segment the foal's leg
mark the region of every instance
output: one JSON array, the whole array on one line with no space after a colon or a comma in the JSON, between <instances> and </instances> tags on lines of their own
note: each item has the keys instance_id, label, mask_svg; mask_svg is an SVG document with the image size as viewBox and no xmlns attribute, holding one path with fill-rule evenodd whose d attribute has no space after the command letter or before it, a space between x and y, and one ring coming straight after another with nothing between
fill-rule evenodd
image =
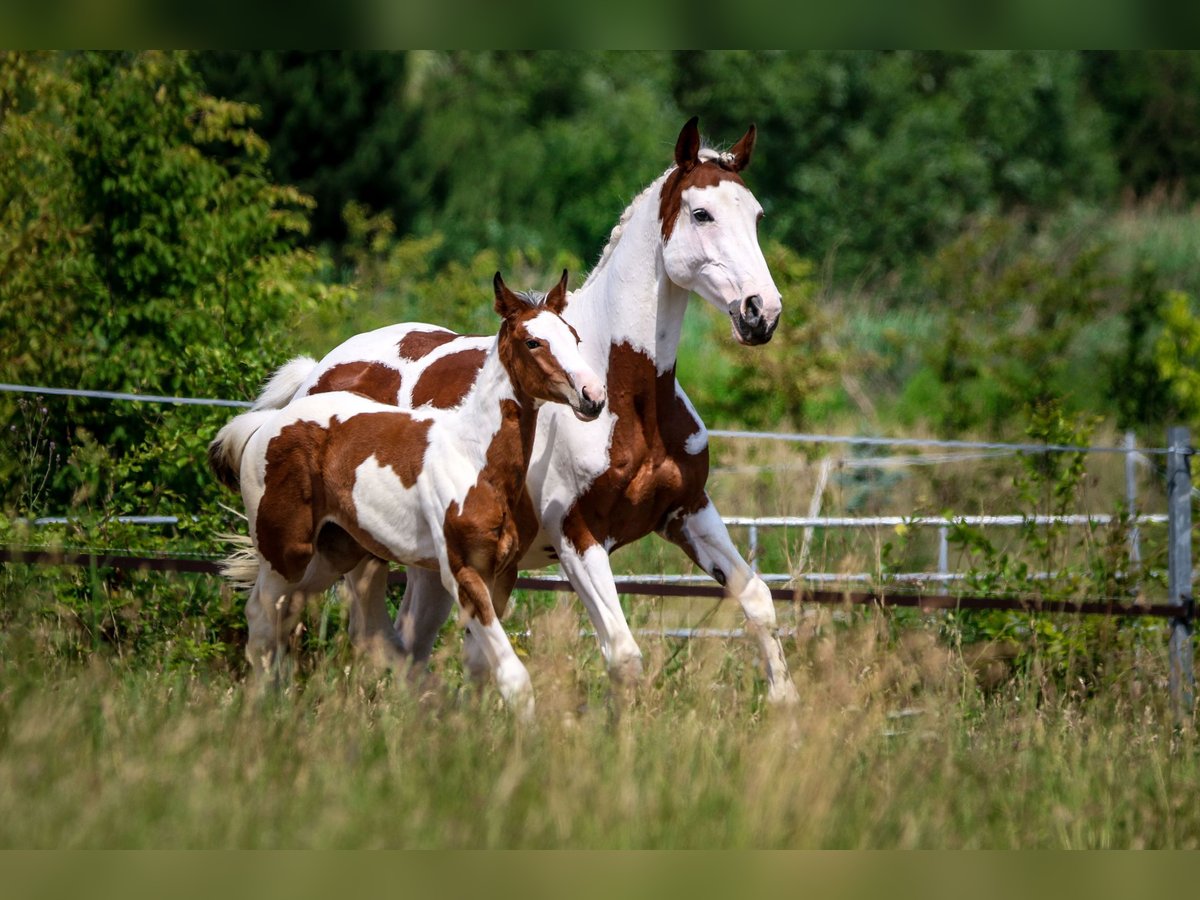
<instances>
[{"instance_id":1,"label":"foal's leg","mask_svg":"<svg viewBox=\"0 0 1200 900\"><path fill-rule=\"evenodd\" d=\"M506 703L522 721L532 719L534 706L531 681L528 672L517 656L494 610L489 591L481 576L473 569L463 569L455 573L460 603L471 614L466 627L473 636L495 679L497 687Z\"/></svg>"},{"instance_id":2,"label":"foal's leg","mask_svg":"<svg viewBox=\"0 0 1200 900\"><path fill-rule=\"evenodd\" d=\"M479 685L485 682L491 671L491 664L480 641L469 628L464 636L464 665L473 684ZM490 593L493 608L498 618L503 618L518 574L516 567L496 576L491 586Z\"/></svg>"},{"instance_id":3,"label":"foal's leg","mask_svg":"<svg viewBox=\"0 0 1200 900\"><path fill-rule=\"evenodd\" d=\"M404 643L394 628L387 612L386 595L388 563L378 557L372 555L366 557L344 576L350 597L349 632L352 643L357 651L370 654L381 664L399 669L406 661Z\"/></svg>"},{"instance_id":4,"label":"foal's leg","mask_svg":"<svg viewBox=\"0 0 1200 900\"><path fill-rule=\"evenodd\" d=\"M265 563L260 561L259 573L247 603L248 636L246 654L254 678L259 681L262 676L273 676L279 681L286 673L281 671L288 658L289 640L303 610L304 596Z\"/></svg>"},{"instance_id":5,"label":"foal's leg","mask_svg":"<svg viewBox=\"0 0 1200 900\"><path fill-rule=\"evenodd\" d=\"M455 602L455 596L447 591L438 571L410 566L407 570L407 582L404 596L395 621L395 629L400 635L406 651L411 655L414 675L430 658L439 630L449 617Z\"/></svg>"},{"instance_id":6,"label":"foal's leg","mask_svg":"<svg viewBox=\"0 0 1200 900\"><path fill-rule=\"evenodd\" d=\"M772 703L787 704L798 702L798 694L789 674L787 665L777 633L775 607L767 585L754 574L729 537L727 529L707 495L705 505L695 512L682 515L670 521L662 533L665 537L678 545L705 571L725 587L727 595L738 600L749 623L750 631L758 641L765 665L768 684L767 700Z\"/></svg>"}]
</instances>

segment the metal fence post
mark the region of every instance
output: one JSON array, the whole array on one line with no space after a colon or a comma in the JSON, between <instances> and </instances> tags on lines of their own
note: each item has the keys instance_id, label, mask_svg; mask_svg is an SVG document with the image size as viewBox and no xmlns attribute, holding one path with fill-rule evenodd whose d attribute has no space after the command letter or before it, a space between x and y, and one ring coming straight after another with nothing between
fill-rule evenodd
<instances>
[{"instance_id":1,"label":"metal fence post","mask_svg":"<svg viewBox=\"0 0 1200 900\"><path fill-rule=\"evenodd\" d=\"M1134 431L1130 430L1125 433L1125 469L1127 512L1130 517L1131 525L1129 536L1129 553L1130 573L1129 582L1133 587L1135 592L1141 577L1140 531L1137 519L1136 470L1136 437Z\"/></svg>"},{"instance_id":2,"label":"metal fence post","mask_svg":"<svg viewBox=\"0 0 1200 900\"><path fill-rule=\"evenodd\" d=\"M1182 718L1189 718L1194 710L1195 682L1192 643L1192 626L1194 607L1192 587L1190 446L1189 430L1183 427L1171 427L1168 431L1167 479L1168 483L1169 543L1169 601L1184 605L1185 613L1172 619L1169 643L1169 686L1177 713Z\"/></svg>"}]
</instances>

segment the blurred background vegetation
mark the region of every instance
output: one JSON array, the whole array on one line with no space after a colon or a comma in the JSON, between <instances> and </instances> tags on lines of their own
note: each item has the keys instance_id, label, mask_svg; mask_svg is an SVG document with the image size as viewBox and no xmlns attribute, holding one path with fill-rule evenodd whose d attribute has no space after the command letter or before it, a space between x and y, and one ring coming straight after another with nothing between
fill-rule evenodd
<instances>
[{"instance_id":1,"label":"blurred background vegetation","mask_svg":"<svg viewBox=\"0 0 1200 900\"><path fill-rule=\"evenodd\" d=\"M1190 52L417 52L3 53L0 68L0 382L249 400L273 367L299 351L319 356L350 334L410 318L477 332L492 330L487 284L498 267L511 283L546 286L565 265L578 286L628 201L668 166L679 126L694 113L715 143L732 143L755 121L760 139L746 180L767 211L760 236L785 300L785 318L772 344L751 350L733 345L717 313L698 303L687 319L678 376L710 426L1021 439L1049 408L1080 435L1132 429L1157 446L1168 423L1200 424L1200 267L1200 53ZM0 395L0 508L9 541L23 516L74 513L101 524L67 526L54 541L133 541L111 518L120 513L193 515L161 541L210 549L215 526L236 527L203 463L203 449L229 410ZM887 513L973 511L1005 478L986 473L889 494ZM744 490L728 513L803 511L757 508ZM77 593L95 599L98 586L79 574Z\"/></svg>"}]
</instances>

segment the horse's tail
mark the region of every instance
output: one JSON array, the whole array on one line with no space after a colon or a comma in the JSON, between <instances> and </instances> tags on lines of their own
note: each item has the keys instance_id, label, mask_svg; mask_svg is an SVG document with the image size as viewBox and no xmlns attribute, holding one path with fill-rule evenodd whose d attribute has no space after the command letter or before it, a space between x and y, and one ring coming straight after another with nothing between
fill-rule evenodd
<instances>
[{"instance_id":1,"label":"horse's tail","mask_svg":"<svg viewBox=\"0 0 1200 900\"><path fill-rule=\"evenodd\" d=\"M248 591L253 587L257 579L260 562L252 540L248 536L230 533L216 536L233 547L231 554L219 563L220 572L235 588Z\"/></svg>"},{"instance_id":2,"label":"horse's tail","mask_svg":"<svg viewBox=\"0 0 1200 900\"><path fill-rule=\"evenodd\" d=\"M266 383L253 405L252 410L275 410L284 408L294 397L299 388L319 364L309 356L298 356L277 369Z\"/></svg>"},{"instance_id":3,"label":"horse's tail","mask_svg":"<svg viewBox=\"0 0 1200 900\"><path fill-rule=\"evenodd\" d=\"M209 466L219 481L231 490L238 491L240 487L240 472L242 458L246 445L252 436L260 427L278 413L273 408L262 410L252 410L235 417L222 428L208 446L207 455Z\"/></svg>"}]
</instances>

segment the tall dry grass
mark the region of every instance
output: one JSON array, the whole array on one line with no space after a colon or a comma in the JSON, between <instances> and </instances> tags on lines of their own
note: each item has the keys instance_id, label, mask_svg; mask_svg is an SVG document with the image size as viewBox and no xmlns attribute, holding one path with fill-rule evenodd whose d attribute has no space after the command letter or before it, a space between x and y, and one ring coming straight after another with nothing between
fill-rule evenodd
<instances>
[{"instance_id":1,"label":"tall dry grass","mask_svg":"<svg viewBox=\"0 0 1200 900\"><path fill-rule=\"evenodd\" d=\"M38 635L7 634L0 661L0 847L1197 847L1200 843L1200 762L1190 730L1177 730L1166 702L1163 644L1155 635L1119 650L1105 684L1055 684L1033 670L985 691L968 661L926 627L895 628L888 617L869 615L838 623L827 613L805 616L788 648L802 699L797 709L765 709L752 646L737 642L643 638L649 676L635 699L619 706L611 697L595 650L573 608L560 606L531 618L524 645L540 705L534 725L522 729L501 709L495 693L462 688L455 640L447 640L434 661L436 676L415 689L352 660L344 649L314 662L286 691L257 696L228 672L196 670L158 671L96 653L81 664L40 655Z\"/></svg>"}]
</instances>

